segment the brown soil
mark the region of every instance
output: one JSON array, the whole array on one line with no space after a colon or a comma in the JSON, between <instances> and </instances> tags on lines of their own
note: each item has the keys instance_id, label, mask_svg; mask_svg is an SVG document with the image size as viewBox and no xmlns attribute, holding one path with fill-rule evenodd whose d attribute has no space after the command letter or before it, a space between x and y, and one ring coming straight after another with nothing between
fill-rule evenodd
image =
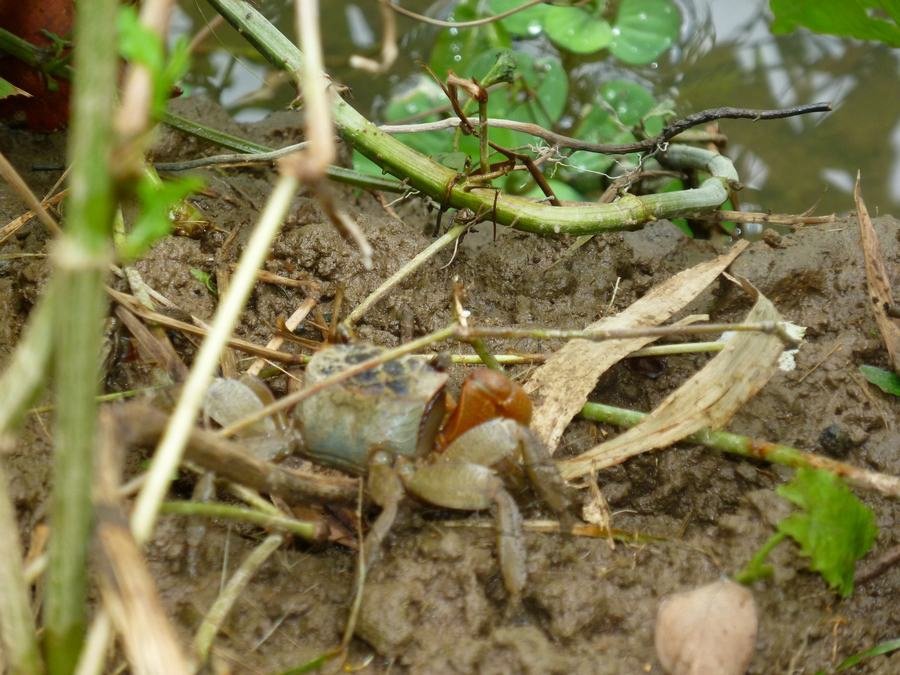
<instances>
[{"instance_id":1,"label":"brown soil","mask_svg":"<svg viewBox=\"0 0 900 675\"><path fill-rule=\"evenodd\" d=\"M456 525L486 520L423 509L408 514L389 536L383 558L370 574L351 663L375 657L362 672L605 673L661 672L653 648L653 622L660 597L736 572L771 534L786 505L774 491L792 472L688 446L681 446L631 460L598 476L618 528L665 537L664 543L610 546L603 540L527 534L529 583L522 612L508 618L490 530ZM757 285L789 320L810 327L795 372L778 374L732 421L730 430L814 450L878 471L898 474L897 402L866 384L856 370L860 364L888 365L868 303L856 221L845 219L752 245L731 268ZM419 335L451 322L450 290L457 275L468 289L467 305L477 323L582 327L606 313L617 277L622 279L610 312L624 308L658 282L718 252L711 242L688 240L665 221L636 232L597 237L570 253L571 239L546 239L482 225L455 252L445 251L375 308L359 326L359 338L387 345L398 344L404 325ZM277 552L249 584L217 640L215 654L236 672L276 672L302 663L337 644L350 606L354 552L335 546L313 548L297 542ZM792 544L782 544L772 555L775 577L752 587L760 612L760 636L750 673L828 671L844 657L898 635L900 571L895 565L858 586L852 598L842 600L805 566ZM387 214L370 194L335 187L375 248L375 269L367 272L310 198L300 194L265 267L294 279L310 275L324 283L326 317L338 288L343 288L345 313L431 240L424 230L436 217L418 205L400 207L401 221ZM271 174L261 169L207 173L211 194L197 203L215 226L196 239L170 236L137 265L147 283L186 310L206 319L213 314L216 299L190 273L234 261L271 187ZM224 569L230 572L264 535L259 529L212 523L197 551L194 571L186 561L188 519L165 517L147 554L165 603L187 642L219 590ZM0 250L0 362L11 352L46 277L45 259L14 255L46 252L46 238L39 224L30 224ZM50 476L49 415L32 416L7 462L24 542L45 518ZM708 359L685 355L652 362L620 364L600 380L591 399L647 411ZM60 172L32 170L33 165L62 165L65 139L9 130L0 137L0 146L37 193L48 190ZM302 298L297 291L259 284L237 331L241 337L265 344L279 316L290 315ZM184 113L275 146L292 141L295 119L279 115L253 128L240 128L210 106L187 102ZM745 295L723 279L698 298L684 313L707 313L716 321L738 320L750 307ZM107 391L148 385L150 373L129 353L127 332L118 328L108 366ZM860 495L876 514L880 535L865 565L899 544L898 504L871 494ZM586 449L614 430L576 419L563 439L563 457ZM159 144L158 158L185 158L215 151L169 131ZM897 270L900 232L896 219L882 216L875 221L888 268ZM853 672L886 673L900 671L900 656L874 658ZM12 220L23 208L4 186L0 188L0 224ZM554 345L524 340L493 344L498 350L547 351ZM181 335L171 337L188 363L195 347ZM189 497L192 479L187 475L173 487L180 497ZM525 503L526 516L542 516L539 505ZM273 389L283 393L287 382L274 380ZM236 228L234 243L222 246Z\"/></svg>"}]
</instances>

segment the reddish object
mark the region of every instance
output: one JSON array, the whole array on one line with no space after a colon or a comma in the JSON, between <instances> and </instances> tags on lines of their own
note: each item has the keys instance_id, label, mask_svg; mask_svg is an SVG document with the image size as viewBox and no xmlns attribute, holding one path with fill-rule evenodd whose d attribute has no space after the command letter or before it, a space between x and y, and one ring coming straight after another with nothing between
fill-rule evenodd
<instances>
[{"instance_id":1,"label":"reddish object","mask_svg":"<svg viewBox=\"0 0 900 675\"><path fill-rule=\"evenodd\" d=\"M526 426L530 423L532 412L532 403L522 387L496 371L482 368L470 374L463 383L457 405L449 415L438 438L437 445L440 450L444 449L454 440L470 429L498 417L513 419Z\"/></svg>"},{"instance_id":2,"label":"reddish object","mask_svg":"<svg viewBox=\"0 0 900 675\"><path fill-rule=\"evenodd\" d=\"M31 97L13 96L0 101L0 118L23 114L28 127L37 131L51 131L67 125L69 113L69 83L61 78L54 78L55 90L48 89L48 80L42 73L31 68L14 57L2 55L0 59L0 76L31 95ZM74 15L74 5L72 0L43 0L39 2L23 2L19 0L0 0L0 27L37 46L47 46L53 43L42 31L46 31L67 39L71 37Z\"/></svg>"}]
</instances>

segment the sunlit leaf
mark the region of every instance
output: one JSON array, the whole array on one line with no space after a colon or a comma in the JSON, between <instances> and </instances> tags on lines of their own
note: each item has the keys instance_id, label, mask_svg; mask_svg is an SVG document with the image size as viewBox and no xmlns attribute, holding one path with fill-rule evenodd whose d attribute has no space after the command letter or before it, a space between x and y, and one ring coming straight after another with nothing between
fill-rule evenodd
<instances>
[{"instance_id":1,"label":"sunlit leaf","mask_svg":"<svg viewBox=\"0 0 900 675\"><path fill-rule=\"evenodd\" d=\"M652 110L656 102L651 92L639 84L626 80L619 79L604 83L600 90L601 97L613 110L621 123L626 127L630 128L636 126L648 112Z\"/></svg>"},{"instance_id":2,"label":"sunlit leaf","mask_svg":"<svg viewBox=\"0 0 900 675\"><path fill-rule=\"evenodd\" d=\"M835 672L840 672L856 666L863 661L874 657L891 653L900 649L900 638L880 643L869 649L851 656L846 659L837 667Z\"/></svg>"},{"instance_id":3,"label":"sunlit leaf","mask_svg":"<svg viewBox=\"0 0 900 675\"><path fill-rule=\"evenodd\" d=\"M895 47L900 47L900 3L895 1L873 0L770 0L770 5L774 18L771 29L776 33L785 33L793 31L800 27L805 27L815 32L876 41Z\"/></svg>"},{"instance_id":4,"label":"sunlit leaf","mask_svg":"<svg viewBox=\"0 0 900 675\"><path fill-rule=\"evenodd\" d=\"M612 32L613 36L610 48L612 54L626 63L643 64L651 62L674 44L678 36L681 20L680 14L675 4L670 0L622 0Z\"/></svg>"},{"instance_id":5,"label":"sunlit leaf","mask_svg":"<svg viewBox=\"0 0 900 675\"><path fill-rule=\"evenodd\" d=\"M900 397L900 376L893 372L870 365L861 365L859 369L862 375L872 384L876 386L886 393Z\"/></svg>"},{"instance_id":6,"label":"sunlit leaf","mask_svg":"<svg viewBox=\"0 0 900 675\"><path fill-rule=\"evenodd\" d=\"M439 33L431 52L430 67L439 78L445 78L450 70L462 76L466 76L474 59L488 49L507 47L511 44L508 35L504 30L492 23L476 28L448 28ZM468 21L479 17L476 0L464 0L453 9L450 19L456 21Z\"/></svg>"},{"instance_id":7,"label":"sunlit leaf","mask_svg":"<svg viewBox=\"0 0 900 675\"><path fill-rule=\"evenodd\" d=\"M578 191L567 183L559 180L551 179L547 181L557 198L562 201L569 201L580 202L584 201L584 196ZM535 199L545 199L546 196L538 185L533 184L533 187L525 193L525 196Z\"/></svg>"},{"instance_id":8,"label":"sunlit leaf","mask_svg":"<svg viewBox=\"0 0 900 675\"><path fill-rule=\"evenodd\" d=\"M505 18L499 22L510 34L518 36L535 37L543 31L543 22L547 11L555 9L545 4L539 4ZM496 15L522 5L524 0L489 0L488 5L491 14Z\"/></svg>"},{"instance_id":9,"label":"sunlit leaf","mask_svg":"<svg viewBox=\"0 0 900 675\"><path fill-rule=\"evenodd\" d=\"M800 468L792 481L778 488L778 493L798 506L800 510L783 519L778 525L778 530L792 537L800 545L803 555L810 557L810 567L821 574L826 581L845 598L852 593L855 562L869 551L877 534L873 513L846 486L840 478L829 472Z\"/></svg>"},{"instance_id":10,"label":"sunlit leaf","mask_svg":"<svg viewBox=\"0 0 900 675\"><path fill-rule=\"evenodd\" d=\"M587 54L598 51L610 45L613 36L612 29L609 24L597 11L589 12L577 7L553 7L544 14L544 29L552 41L561 48L574 53Z\"/></svg>"},{"instance_id":11,"label":"sunlit leaf","mask_svg":"<svg viewBox=\"0 0 900 675\"><path fill-rule=\"evenodd\" d=\"M0 77L0 100L4 99L11 96L20 96L31 97L31 94L23 90L4 79Z\"/></svg>"},{"instance_id":12,"label":"sunlit leaf","mask_svg":"<svg viewBox=\"0 0 900 675\"><path fill-rule=\"evenodd\" d=\"M429 111L446 104L446 98L438 85L426 76L421 75L413 86L392 98L382 114L388 123L422 122L433 121L439 118L434 114L424 115ZM421 133L404 134L397 136L401 141L425 154L430 155L452 151L452 133L448 131L432 131Z\"/></svg>"},{"instance_id":13,"label":"sunlit leaf","mask_svg":"<svg viewBox=\"0 0 900 675\"><path fill-rule=\"evenodd\" d=\"M199 191L203 186L203 181L196 177L161 182L144 174L135 189L140 205L139 215L121 247L120 254L124 259L136 259L157 241L170 233L173 225L171 214L173 208L190 194Z\"/></svg>"}]
</instances>

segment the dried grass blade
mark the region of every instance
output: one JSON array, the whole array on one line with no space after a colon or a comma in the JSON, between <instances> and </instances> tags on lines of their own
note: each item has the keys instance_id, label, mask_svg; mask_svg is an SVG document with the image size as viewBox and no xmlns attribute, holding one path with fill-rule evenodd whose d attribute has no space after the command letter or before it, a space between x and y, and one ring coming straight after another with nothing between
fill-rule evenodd
<instances>
[{"instance_id":1,"label":"dried grass blade","mask_svg":"<svg viewBox=\"0 0 900 675\"><path fill-rule=\"evenodd\" d=\"M572 340L547 360L545 364L538 369L524 387L536 403L532 428L544 442L551 453L555 451L564 430L573 417L578 414L601 374L629 354L651 342L656 338L646 337L600 343L583 340ZM688 304L714 280L747 246L749 242L743 241L734 245L727 253L677 274L649 291L645 296L617 315L603 319L591 325L589 329L622 329L657 325L668 319Z\"/></svg>"},{"instance_id":2,"label":"dried grass blade","mask_svg":"<svg viewBox=\"0 0 900 675\"><path fill-rule=\"evenodd\" d=\"M705 427L718 428L724 426L740 407L761 389L777 369L779 358L785 347L780 337L774 334L747 332L734 335L719 354L678 389L667 397L643 422L615 438L559 465L563 478L570 480L600 469L618 464L631 457L651 450L668 446ZM745 289L757 296L754 306L746 317L746 321L781 321L780 316L772 303L747 282L741 282Z\"/></svg>"},{"instance_id":3,"label":"dried grass blade","mask_svg":"<svg viewBox=\"0 0 900 675\"><path fill-rule=\"evenodd\" d=\"M865 262L866 274L874 314L891 362L894 372L900 374L900 319L889 316L887 309L894 306L889 276L886 269L876 233L861 194L860 176L858 172L854 194Z\"/></svg>"},{"instance_id":4,"label":"dried grass blade","mask_svg":"<svg viewBox=\"0 0 900 675\"><path fill-rule=\"evenodd\" d=\"M137 674L166 673L189 675L193 670L178 641L175 630L168 619L146 561L132 534L118 495L122 449L116 431L116 423L112 413L107 409L101 415L101 441L96 483L97 519L96 540L99 546L99 584L104 606L121 638L131 669Z\"/></svg>"}]
</instances>

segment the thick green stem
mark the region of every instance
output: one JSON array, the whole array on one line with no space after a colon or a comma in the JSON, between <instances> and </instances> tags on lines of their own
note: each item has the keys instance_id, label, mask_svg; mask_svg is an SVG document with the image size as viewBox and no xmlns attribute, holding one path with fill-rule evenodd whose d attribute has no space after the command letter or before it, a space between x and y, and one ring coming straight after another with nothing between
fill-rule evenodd
<instances>
[{"instance_id":1,"label":"thick green stem","mask_svg":"<svg viewBox=\"0 0 900 675\"><path fill-rule=\"evenodd\" d=\"M727 200L729 184L737 179L736 171L727 159L710 151L673 145L659 158L677 167L707 170L712 176L696 189L637 197L628 195L612 203L556 207L525 198L502 194L491 188L466 187L463 176L423 155L374 126L336 93L332 91L332 112L336 128L348 143L390 173L408 182L411 187L426 194L445 207L470 208L478 215L521 230L544 235L564 234L579 235L640 228L646 222L715 209ZM241 0L210 0L211 5L276 67L295 73L301 70L303 54L250 4Z\"/></svg>"},{"instance_id":2,"label":"thick green stem","mask_svg":"<svg viewBox=\"0 0 900 675\"><path fill-rule=\"evenodd\" d=\"M77 4L75 40L75 72L69 152L71 167L66 233L54 250L55 271L54 360L57 389L57 415L55 433L55 482L50 515L52 532L49 548L48 582L45 597L46 646L51 673L71 673L75 667L84 637L86 604L86 564L92 517L91 486L97 407L96 401L105 301L103 285L114 211L112 182L108 167L112 136L112 114L115 94L117 61L115 33L116 0L85 0Z\"/></svg>"}]
</instances>

